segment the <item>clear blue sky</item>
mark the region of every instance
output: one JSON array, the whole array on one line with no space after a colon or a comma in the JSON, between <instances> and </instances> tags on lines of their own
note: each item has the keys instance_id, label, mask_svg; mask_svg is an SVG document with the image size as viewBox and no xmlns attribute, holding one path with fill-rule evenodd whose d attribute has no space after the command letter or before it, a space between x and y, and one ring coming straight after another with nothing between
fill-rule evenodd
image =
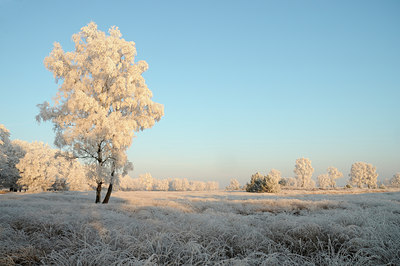
<instances>
[{"instance_id":1,"label":"clear blue sky","mask_svg":"<svg viewBox=\"0 0 400 266\"><path fill-rule=\"evenodd\" d=\"M58 90L51 73L44 68L43 60L50 52L55 41L59 41L66 51L74 49L70 36L91 21L96 22L101 30L107 31L110 26L117 25L126 40L135 41L139 59L147 61L150 67L144 76L154 95L154 100L165 105L165 117L154 127L138 134L127 155L135 165L133 176L149 171L156 178L173 177L184 177L201 180L217 180L224 186L232 177L244 184L256 170L266 174L272 167L280 170L284 176L292 176L296 158L303 157L311 158L315 170L313 178L326 171L327 166L337 166L344 174L346 180L352 163L361 160L375 165L381 178L387 178L400 171L400 1L135 1L56 1L0 0L0 71L1 75L0 122L10 129L13 139L36 140L53 143L54 136L51 124L37 124L34 118L38 111L36 104L51 100Z\"/></svg>"}]
</instances>

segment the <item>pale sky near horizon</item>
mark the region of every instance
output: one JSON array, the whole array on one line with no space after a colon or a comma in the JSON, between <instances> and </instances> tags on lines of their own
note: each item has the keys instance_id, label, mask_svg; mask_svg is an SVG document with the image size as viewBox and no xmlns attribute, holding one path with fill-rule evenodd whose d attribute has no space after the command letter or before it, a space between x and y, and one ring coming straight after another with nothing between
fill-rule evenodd
<instances>
[{"instance_id":1,"label":"pale sky near horizon","mask_svg":"<svg viewBox=\"0 0 400 266\"><path fill-rule=\"evenodd\" d=\"M44 58L51 52L54 41L60 42L65 51L73 50L71 36L91 21L96 22L101 30L106 31L113 25L118 26L125 40L135 41L139 60L146 60L150 69L143 75L154 96L153 100L165 105L165 116L152 128L139 133L127 155L135 166L132 177L149 171L156 178L185 177L194 180L217 180L223 186L236 177L242 184L250 180L250 175L258 171L266 174L272 168L280 170L283 176L293 176L295 160L301 157L310 158L315 171L313 178L325 172L327 167L334 166L344 173L343 183L347 180L352 162L363 161L374 164L381 178L391 178L400 168L400 1L115 1L56 1L0 0L0 44L1 72L0 122L11 131L12 139L53 143L54 136L51 123L39 124L34 120L38 110L36 105L49 100L56 94L57 86L51 74L43 65Z\"/></svg>"}]
</instances>

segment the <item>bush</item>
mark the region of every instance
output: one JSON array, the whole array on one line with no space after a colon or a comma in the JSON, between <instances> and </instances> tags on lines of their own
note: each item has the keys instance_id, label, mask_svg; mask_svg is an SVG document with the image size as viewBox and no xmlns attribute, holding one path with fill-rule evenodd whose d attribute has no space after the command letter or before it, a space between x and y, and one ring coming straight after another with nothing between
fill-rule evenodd
<instances>
[{"instance_id":1,"label":"bush","mask_svg":"<svg viewBox=\"0 0 400 266\"><path fill-rule=\"evenodd\" d=\"M230 184L226 187L226 190L231 191L238 190L242 189L241 188L240 184L237 179L234 178L230 180Z\"/></svg>"},{"instance_id":2,"label":"bush","mask_svg":"<svg viewBox=\"0 0 400 266\"><path fill-rule=\"evenodd\" d=\"M265 176L264 176L258 172L257 173L252 175L250 182L246 186L246 191L249 192L253 192L262 193L260 192L276 193L280 191L280 187L279 180L269 175Z\"/></svg>"}]
</instances>

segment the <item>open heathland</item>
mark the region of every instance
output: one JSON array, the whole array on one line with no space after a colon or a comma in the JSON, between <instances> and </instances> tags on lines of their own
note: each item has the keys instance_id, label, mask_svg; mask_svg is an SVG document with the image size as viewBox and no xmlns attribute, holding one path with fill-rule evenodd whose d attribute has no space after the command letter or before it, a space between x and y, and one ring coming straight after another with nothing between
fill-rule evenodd
<instances>
[{"instance_id":1,"label":"open heathland","mask_svg":"<svg viewBox=\"0 0 400 266\"><path fill-rule=\"evenodd\" d=\"M332 190L284 190L277 194L216 191L210 192L116 192L108 205L94 204L94 192L26 193L8 193L0 195L0 265L26 264L31 265L149 265L161 264L168 265L190 264L197 265L387 265L400 265L400 190L343 190Z\"/></svg>"}]
</instances>

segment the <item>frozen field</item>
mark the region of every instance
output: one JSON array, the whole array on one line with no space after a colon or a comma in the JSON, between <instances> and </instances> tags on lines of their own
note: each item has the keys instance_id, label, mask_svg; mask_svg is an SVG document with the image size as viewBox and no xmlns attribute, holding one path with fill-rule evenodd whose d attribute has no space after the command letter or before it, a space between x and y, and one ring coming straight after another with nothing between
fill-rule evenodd
<instances>
[{"instance_id":1,"label":"frozen field","mask_svg":"<svg viewBox=\"0 0 400 266\"><path fill-rule=\"evenodd\" d=\"M97 205L93 203L95 197L93 192L44 193L38 194L10 193L0 195L0 265L28 264L79 265L151 265L155 264L240 265L383 265L400 265L400 191L392 191L381 193L363 193L357 190L351 195L342 190L329 195L319 192L284 191L280 194L253 194L242 192L114 192L109 205Z\"/></svg>"}]
</instances>

